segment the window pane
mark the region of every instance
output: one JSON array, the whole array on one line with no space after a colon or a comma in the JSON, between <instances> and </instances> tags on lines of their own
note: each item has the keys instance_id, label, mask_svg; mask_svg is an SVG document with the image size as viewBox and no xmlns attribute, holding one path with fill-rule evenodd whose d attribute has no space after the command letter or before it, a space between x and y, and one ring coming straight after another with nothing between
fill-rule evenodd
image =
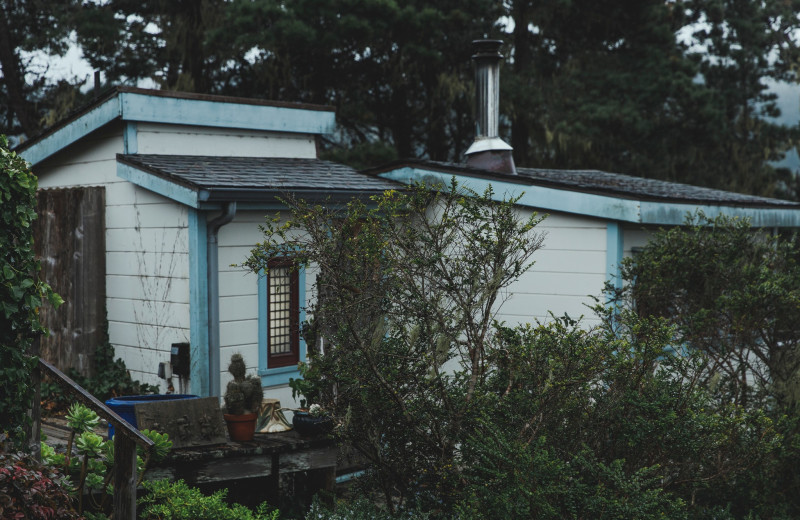
<instances>
[{"instance_id":1,"label":"window pane","mask_svg":"<svg viewBox=\"0 0 800 520\"><path fill-rule=\"evenodd\" d=\"M290 354L292 350L291 339L291 275L289 267L276 267L270 268L269 274L269 351L270 355Z\"/></svg>"}]
</instances>

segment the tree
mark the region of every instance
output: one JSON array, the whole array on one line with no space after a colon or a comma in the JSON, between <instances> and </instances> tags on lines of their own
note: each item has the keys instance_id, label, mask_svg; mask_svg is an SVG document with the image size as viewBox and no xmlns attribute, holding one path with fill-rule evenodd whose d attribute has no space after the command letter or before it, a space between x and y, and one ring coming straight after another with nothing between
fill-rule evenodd
<instances>
[{"instance_id":1,"label":"tree","mask_svg":"<svg viewBox=\"0 0 800 520\"><path fill-rule=\"evenodd\" d=\"M618 296L643 316L656 316L666 318L677 327L674 343L705 352L710 362L705 369L705 383L714 385L734 402L747 406L751 401L764 406L777 406L782 410L793 409L800 400L800 292L800 271L796 242L751 229L749 222L725 217L710 219L700 213L688 219L685 226L658 232L635 258L624 260L621 276L626 284Z\"/></svg>"},{"instance_id":2,"label":"tree","mask_svg":"<svg viewBox=\"0 0 800 520\"><path fill-rule=\"evenodd\" d=\"M765 83L769 80L797 81L791 66L798 61L796 2L697 1L665 2L658 0L618 2L534 2L517 0L509 3L509 16L514 22L511 68L505 83L507 104L517 165L537 167L594 168L640 176L768 195L781 192L791 182L786 171L776 171L770 164L797 143L798 127L786 128L770 121L777 109Z\"/></svg>"},{"instance_id":3,"label":"tree","mask_svg":"<svg viewBox=\"0 0 800 520\"><path fill-rule=\"evenodd\" d=\"M57 55L63 54L67 48L71 17L78 2L73 0L55 3L41 0L10 0L0 4L0 69L2 73L0 80L0 133L12 135L24 134L29 137L37 133L43 126L43 118L49 109L55 105L54 100L45 95L54 88L46 81L47 70L36 69L29 58L23 56L23 52L42 51Z\"/></svg>"},{"instance_id":4,"label":"tree","mask_svg":"<svg viewBox=\"0 0 800 520\"><path fill-rule=\"evenodd\" d=\"M36 218L35 207L36 180L25 161L9 150L7 139L0 134L0 222L0 281L0 370L0 424L4 430L10 432L14 441L20 444L23 440L23 428L27 420L27 411L31 406L32 389L29 383L36 359L28 355L28 349L36 335L46 332L38 322L37 311L44 298L48 298L54 306L58 307L62 300L46 285L35 278L40 266L34 256L31 221Z\"/></svg>"},{"instance_id":5,"label":"tree","mask_svg":"<svg viewBox=\"0 0 800 520\"><path fill-rule=\"evenodd\" d=\"M746 497L760 497L761 515L781 514L787 517L797 516L800 506L796 499L800 485L795 470L800 454L800 426L796 418L800 396L800 277L798 246L795 236L772 235L762 230L754 230L747 221L721 217L710 219L700 214L687 219L686 226L657 232L646 247L632 259L626 259L622 267L623 289L616 292L617 303L643 317L654 316L662 318L674 326L671 343L687 353L702 353L704 362L697 367L698 381L720 404L733 403L745 410L761 410L772 419L783 441L773 456L738 479L737 486L729 492L734 511L746 511Z\"/></svg>"},{"instance_id":6,"label":"tree","mask_svg":"<svg viewBox=\"0 0 800 520\"><path fill-rule=\"evenodd\" d=\"M292 384L309 403L319 404L333 416L337 437L363 454L369 463L368 478L390 508L418 507L436 517L478 518L487 510L509 518L700 518L722 514L732 503L754 512L756 500L735 498L747 476L758 470L770 475L782 443L775 426L783 418L770 416L758 406L747 407L718 398L704 386L708 358L702 350L685 352L676 346L674 330L665 318L641 317L629 309L597 308L602 325L589 331L567 316L546 323L509 328L493 320L506 289L528 268L544 237L536 232L537 217L521 218L512 201L494 202L490 193L473 194L454 185L413 187L408 193L388 192L372 201L372 207L354 201L341 211L291 200L289 219L274 218L264 226L264 241L253 250L246 264L254 273L268 268L270 259L288 254L315 272L317 301L310 306L304 333L312 352L303 370L304 382Z\"/></svg>"},{"instance_id":7,"label":"tree","mask_svg":"<svg viewBox=\"0 0 800 520\"><path fill-rule=\"evenodd\" d=\"M540 246L542 237L534 230L539 218L518 218L512 201L494 202L490 191L480 196L453 185L430 190L421 186L406 194L392 191L376 198L372 210L360 202L352 202L341 212L293 201L292 218L285 224L275 222L265 225L265 241L252 251L246 265L255 272L268 269L270 258L290 254L302 265L316 266L318 301L310 310L313 320L306 342L324 341L325 356L312 354L308 376L317 389L305 397L310 403L320 403L341 422L341 434L370 461L388 504L410 500L425 486L432 495L448 497L459 480L458 448L472 428L475 414L483 405L481 388L490 374L490 354L496 347L493 318L502 299L502 291L530 267L530 257Z\"/></svg>"}]
</instances>

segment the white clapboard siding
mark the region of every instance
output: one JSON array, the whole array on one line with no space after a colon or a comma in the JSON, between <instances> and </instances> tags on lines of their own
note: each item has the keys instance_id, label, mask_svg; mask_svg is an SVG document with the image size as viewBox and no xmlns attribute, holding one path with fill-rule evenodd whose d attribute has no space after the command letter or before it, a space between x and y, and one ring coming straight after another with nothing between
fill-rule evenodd
<instances>
[{"instance_id":1,"label":"white clapboard siding","mask_svg":"<svg viewBox=\"0 0 800 520\"><path fill-rule=\"evenodd\" d=\"M314 136L305 134L292 135L279 133L205 127L174 125L138 124L137 131L138 153L145 154L197 155L204 156L242 156L316 158L316 145Z\"/></svg>"},{"instance_id":2,"label":"white clapboard siding","mask_svg":"<svg viewBox=\"0 0 800 520\"><path fill-rule=\"evenodd\" d=\"M219 307L221 321L250 320L258 320L258 299L256 294L241 296L233 296L221 297Z\"/></svg>"},{"instance_id":3,"label":"white clapboard siding","mask_svg":"<svg viewBox=\"0 0 800 520\"><path fill-rule=\"evenodd\" d=\"M535 230L545 234L543 248L533 254L534 266L509 288L504 295L505 300L498 312L498 319L509 324L545 322L550 320L550 313L559 316L567 314L574 318L585 316L588 323L594 322L594 317L586 305L594 303L590 295L600 295L605 281L607 236L606 223L600 220L555 213L549 215Z\"/></svg>"}]
</instances>

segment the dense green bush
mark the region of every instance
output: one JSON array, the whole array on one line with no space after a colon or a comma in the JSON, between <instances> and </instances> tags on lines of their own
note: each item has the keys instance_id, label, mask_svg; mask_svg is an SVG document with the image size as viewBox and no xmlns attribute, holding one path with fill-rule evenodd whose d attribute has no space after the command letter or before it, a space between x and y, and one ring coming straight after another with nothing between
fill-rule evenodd
<instances>
[{"instance_id":1,"label":"dense green bush","mask_svg":"<svg viewBox=\"0 0 800 520\"><path fill-rule=\"evenodd\" d=\"M62 301L48 286L36 279L40 267L34 256L32 223L36 216L36 179L23 159L9 149L6 137L0 134L0 429L9 431L16 443L20 444L24 437L24 426L28 420L26 413L31 404L32 388L30 384L31 372L37 361L26 353L31 343L36 336L45 332L38 319L38 310L43 298L47 298L57 307Z\"/></svg>"},{"instance_id":2,"label":"dense green bush","mask_svg":"<svg viewBox=\"0 0 800 520\"><path fill-rule=\"evenodd\" d=\"M279 511L275 510L263 502L254 512L243 505L236 504L230 505L225 502L226 490L220 490L209 496L203 495L198 489L189 487L182 480L172 483L166 480L143 482L147 493L138 500L139 510L139 518L143 520L278 520L280 516Z\"/></svg>"},{"instance_id":3,"label":"dense green bush","mask_svg":"<svg viewBox=\"0 0 800 520\"><path fill-rule=\"evenodd\" d=\"M520 220L511 200L502 204L454 185L433 192L427 187L376 197L372 208L354 202L341 212L293 201L289 221L274 220L265 226L265 242L257 246L246 265L258 272L275 256L293 253L301 264L317 266L317 300L304 333L312 351L303 384L293 385L334 415L338 437L361 452L371 465L362 482L368 496L377 491L390 514L425 514L439 518L661 518L797 518L797 465L800 448L795 417L797 326L800 321L800 255L792 242L780 243L736 220L703 221L656 234L650 245L623 266L623 289L607 288L612 304L596 306L600 325L590 330L566 316L539 325L511 328L492 322L504 289L525 271L542 238L535 233L536 219ZM361 502L331 512L331 518L358 518L374 508ZM324 337L324 355L314 349Z\"/></svg>"}]
</instances>

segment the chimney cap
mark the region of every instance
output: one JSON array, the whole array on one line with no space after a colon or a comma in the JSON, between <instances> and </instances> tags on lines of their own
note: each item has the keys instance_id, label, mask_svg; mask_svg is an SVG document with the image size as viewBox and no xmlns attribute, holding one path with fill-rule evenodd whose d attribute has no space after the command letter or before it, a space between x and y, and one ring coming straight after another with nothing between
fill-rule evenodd
<instances>
[{"instance_id":1,"label":"chimney cap","mask_svg":"<svg viewBox=\"0 0 800 520\"><path fill-rule=\"evenodd\" d=\"M500 51L503 44L503 40L483 39L479 40L473 40L472 45L475 53L472 57L473 59L488 58L502 59L504 57Z\"/></svg>"}]
</instances>

